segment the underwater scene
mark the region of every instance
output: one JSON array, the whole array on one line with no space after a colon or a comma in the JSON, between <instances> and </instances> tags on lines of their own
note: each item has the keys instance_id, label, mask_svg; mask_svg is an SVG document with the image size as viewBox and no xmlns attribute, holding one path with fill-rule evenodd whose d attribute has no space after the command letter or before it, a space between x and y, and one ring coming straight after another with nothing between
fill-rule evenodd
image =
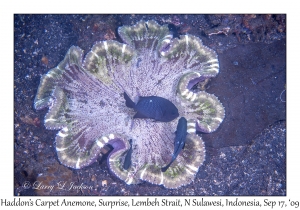
<instances>
[{"instance_id":1,"label":"underwater scene","mask_svg":"<svg viewBox=\"0 0 300 210\"><path fill-rule=\"evenodd\" d=\"M93 195L166 196L171 195L226 196L265 195L286 196L286 14L238 14L196 15L186 14L162 15L128 14L118 15L108 14L94 15L84 14L80 15L14 14L14 196Z\"/></svg>"}]
</instances>

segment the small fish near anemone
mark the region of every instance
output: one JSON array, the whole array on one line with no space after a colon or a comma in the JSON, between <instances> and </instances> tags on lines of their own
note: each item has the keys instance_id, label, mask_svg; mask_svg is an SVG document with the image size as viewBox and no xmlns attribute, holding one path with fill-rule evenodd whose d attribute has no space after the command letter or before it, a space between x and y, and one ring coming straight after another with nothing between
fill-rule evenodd
<instances>
[{"instance_id":1,"label":"small fish near anemone","mask_svg":"<svg viewBox=\"0 0 300 210\"><path fill-rule=\"evenodd\" d=\"M151 118L157 121L166 122L172 121L173 120L179 116L178 110L174 104L168 100L161 97L155 96L143 97L139 97L139 101L136 105L129 97L126 93L124 93L124 97L126 101L126 105L127 107L135 109L137 112L134 116L133 118Z\"/></svg>"},{"instance_id":2,"label":"small fish near anemone","mask_svg":"<svg viewBox=\"0 0 300 210\"><path fill-rule=\"evenodd\" d=\"M118 32L124 43L110 40L97 42L83 58L83 50L78 47L72 46L67 53L64 59L57 66L41 77L40 84L33 104L38 111L49 106L49 110L44 119L44 124L47 129L59 130L55 138L57 155L61 164L74 169L80 169L91 164L103 156L100 150L108 143L114 148L107 158L107 163L111 172L128 184L136 184L144 181L170 188L177 188L191 183L205 159L205 147L201 137L195 131L209 133L215 131L223 120L225 115L225 110L218 98L203 91L195 92L191 88L200 81L217 75L219 71L219 65L217 55L214 51L203 45L199 38L191 35L185 35L173 39L166 25L161 26L156 21L139 21L136 25L119 27ZM134 101L138 101L139 96L145 97L158 96L171 102L178 110L178 115L175 119L162 122L141 118L132 118L137 113L134 109L127 107L124 97L124 91ZM184 117L187 121L185 146L164 173L160 169L170 163L174 149L175 132L177 127L178 117Z\"/></svg>"},{"instance_id":3,"label":"small fish near anemone","mask_svg":"<svg viewBox=\"0 0 300 210\"><path fill-rule=\"evenodd\" d=\"M129 150L128 150L124 160L123 167L123 169L127 170L130 166L131 165L131 161L132 147L132 141L131 139L129 140L130 146Z\"/></svg>"},{"instance_id":4,"label":"small fish near anemone","mask_svg":"<svg viewBox=\"0 0 300 210\"><path fill-rule=\"evenodd\" d=\"M187 132L187 120L183 117L181 117L178 121L176 132L176 136L174 140L174 150L173 154L172 159L169 164L161 169L163 173L164 172L170 167L170 166L177 157L179 153L182 149L184 149Z\"/></svg>"}]
</instances>

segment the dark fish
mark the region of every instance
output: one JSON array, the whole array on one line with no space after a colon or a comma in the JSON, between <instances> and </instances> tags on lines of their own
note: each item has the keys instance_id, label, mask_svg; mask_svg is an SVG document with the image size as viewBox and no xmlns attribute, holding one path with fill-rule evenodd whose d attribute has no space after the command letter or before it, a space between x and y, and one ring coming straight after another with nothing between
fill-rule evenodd
<instances>
[{"instance_id":1,"label":"dark fish","mask_svg":"<svg viewBox=\"0 0 300 210\"><path fill-rule=\"evenodd\" d=\"M174 152L171 160L169 164L161 169L162 172L165 172L169 167L172 163L177 157L181 150L184 149L187 133L187 120L183 117L181 117L178 121L175 139L174 144Z\"/></svg>"},{"instance_id":2,"label":"dark fish","mask_svg":"<svg viewBox=\"0 0 300 210\"><path fill-rule=\"evenodd\" d=\"M164 98L156 96L140 97L139 96L139 100L136 105L129 97L124 91L124 97L126 102L126 106L133 109L138 112L134 115L133 119L134 118L150 118L155 120L158 121L164 122L168 122L173 120L179 116L178 110L174 104L170 101Z\"/></svg>"},{"instance_id":3,"label":"dark fish","mask_svg":"<svg viewBox=\"0 0 300 210\"><path fill-rule=\"evenodd\" d=\"M132 149L132 141L130 138L129 142L130 144L130 148L127 153L125 157L124 164L123 163L123 167L126 171L131 165L131 161Z\"/></svg>"}]
</instances>

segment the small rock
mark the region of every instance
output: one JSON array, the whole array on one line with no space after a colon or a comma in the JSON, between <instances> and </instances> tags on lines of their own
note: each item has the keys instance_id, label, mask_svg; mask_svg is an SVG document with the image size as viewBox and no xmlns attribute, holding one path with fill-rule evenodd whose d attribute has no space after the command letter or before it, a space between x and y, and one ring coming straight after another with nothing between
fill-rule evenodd
<instances>
[{"instance_id":1,"label":"small rock","mask_svg":"<svg viewBox=\"0 0 300 210\"><path fill-rule=\"evenodd\" d=\"M107 180L103 180L102 183L102 187L106 187L107 185Z\"/></svg>"},{"instance_id":2,"label":"small rock","mask_svg":"<svg viewBox=\"0 0 300 210\"><path fill-rule=\"evenodd\" d=\"M95 175L92 175L91 181L93 181L93 183L96 179Z\"/></svg>"}]
</instances>

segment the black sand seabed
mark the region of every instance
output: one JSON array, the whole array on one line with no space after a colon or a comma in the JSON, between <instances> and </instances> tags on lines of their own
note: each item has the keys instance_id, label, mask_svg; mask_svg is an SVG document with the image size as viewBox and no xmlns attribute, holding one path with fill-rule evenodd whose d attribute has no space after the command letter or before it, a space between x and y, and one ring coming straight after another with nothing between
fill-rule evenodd
<instances>
[{"instance_id":1,"label":"black sand seabed","mask_svg":"<svg viewBox=\"0 0 300 210\"><path fill-rule=\"evenodd\" d=\"M286 195L286 105L285 100L286 90L286 44L285 33L286 24L285 15L19 15L15 14L14 19L14 190L15 195ZM218 52L220 65L220 73L208 83L206 91L215 94L224 105L226 113L225 119L216 132L202 135L206 148L207 158L192 183L178 189L170 190L160 186L144 183L137 185L127 185L109 172L105 160L99 160L88 167L78 170L73 170L61 165L58 161L54 146L54 139L57 132L46 130L42 122L47 110L36 112L33 107L33 101L42 75L55 66L63 59L68 49L73 45L79 46L87 52L95 41L113 39L121 42L116 30L120 26L133 24L141 19L148 20L153 19L162 24L167 24L175 36L188 33L200 37L204 44ZM49 186L61 184L72 185L85 185L86 189L77 190L47 189L38 189L39 183ZM30 187L26 187L25 183L30 183Z\"/></svg>"}]
</instances>

